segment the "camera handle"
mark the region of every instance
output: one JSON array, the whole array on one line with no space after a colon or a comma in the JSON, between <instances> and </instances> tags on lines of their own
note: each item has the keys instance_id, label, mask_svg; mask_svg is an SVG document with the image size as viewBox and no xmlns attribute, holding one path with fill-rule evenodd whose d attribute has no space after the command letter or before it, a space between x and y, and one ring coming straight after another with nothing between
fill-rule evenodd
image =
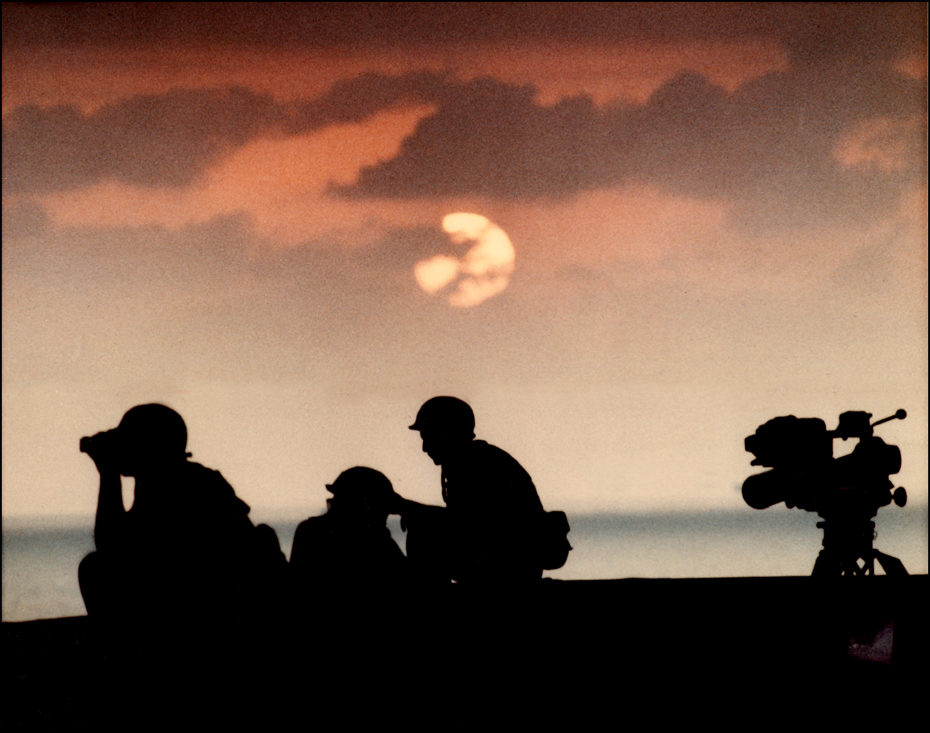
<instances>
[{"instance_id":1,"label":"camera handle","mask_svg":"<svg viewBox=\"0 0 930 733\"><path fill-rule=\"evenodd\" d=\"M876 426L895 419L902 419L902 420L906 418L906 411L902 409L898 409L894 415L884 418L872 423L870 427L874 428Z\"/></svg>"}]
</instances>

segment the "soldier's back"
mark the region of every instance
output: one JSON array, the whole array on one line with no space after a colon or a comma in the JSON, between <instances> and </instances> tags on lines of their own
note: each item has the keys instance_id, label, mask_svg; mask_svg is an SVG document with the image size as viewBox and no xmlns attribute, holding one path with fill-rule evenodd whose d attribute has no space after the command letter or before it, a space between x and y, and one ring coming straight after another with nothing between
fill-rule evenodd
<instances>
[{"instance_id":1,"label":"soldier's back","mask_svg":"<svg viewBox=\"0 0 930 733\"><path fill-rule=\"evenodd\" d=\"M299 525L295 534L290 563L294 582L307 585L346 586L364 587L373 585L386 586L401 580L405 569L405 558L386 526L362 524L341 520L332 513L307 519Z\"/></svg>"}]
</instances>

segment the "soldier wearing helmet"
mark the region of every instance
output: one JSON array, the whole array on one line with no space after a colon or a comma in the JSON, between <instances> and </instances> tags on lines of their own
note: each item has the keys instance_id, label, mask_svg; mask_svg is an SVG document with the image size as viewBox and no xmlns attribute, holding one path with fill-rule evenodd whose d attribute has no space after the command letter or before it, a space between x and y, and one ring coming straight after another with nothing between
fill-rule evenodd
<instances>
[{"instance_id":1,"label":"soldier wearing helmet","mask_svg":"<svg viewBox=\"0 0 930 733\"><path fill-rule=\"evenodd\" d=\"M386 520L396 496L390 481L384 474L371 468L356 466L341 473L333 483L325 486L333 497L327 501L328 511L325 515L309 518L298 525L294 538L289 565L298 603L312 591L320 589L351 588L361 591L383 590L403 581L406 570L406 558L386 527Z\"/></svg>"},{"instance_id":2,"label":"soldier wearing helmet","mask_svg":"<svg viewBox=\"0 0 930 733\"><path fill-rule=\"evenodd\" d=\"M249 518L250 507L238 497L220 473L188 460L186 426L180 414L161 404L135 406L126 413L117 428L80 440L80 449L95 462L100 480L94 535L96 551L85 557L79 568L79 584L90 617L135 618L153 609L183 609L186 616L225 614L233 616L255 597L258 584L266 597L276 576L282 583L286 562L273 529L266 525L254 526ZM121 475L135 478L134 497L130 510L124 509Z\"/></svg>"},{"instance_id":3,"label":"soldier wearing helmet","mask_svg":"<svg viewBox=\"0 0 930 733\"><path fill-rule=\"evenodd\" d=\"M446 506L442 508L428 507L402 499L396 507L408 529L407 547L408 557L421 578L439 582L455 581L470 584L512 584L539 580L543 569L536 555L535 534L544 511L531 477L515 459L501 449L475 438L475 419L471 406L455 397L439 396L424 403L410 429L420 432L423 450L441 469L442 497Z\"/></svg>"}]
</instances>

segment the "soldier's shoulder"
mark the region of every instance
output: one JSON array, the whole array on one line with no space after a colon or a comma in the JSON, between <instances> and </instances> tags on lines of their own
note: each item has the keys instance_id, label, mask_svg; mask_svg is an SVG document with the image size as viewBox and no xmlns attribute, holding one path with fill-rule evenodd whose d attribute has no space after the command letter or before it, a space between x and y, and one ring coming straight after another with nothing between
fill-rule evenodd
<instances>
[{"instance_id":1,"label":"soldier's shoulder","mask_svg":"<svg viewBox=\"0 0 930 733\"><path fill-rule=\"evenodd\" d=\"M184 465L184 470L188 478L216 486L221 486L225 485L231 489L230 485L218 470L209 468L199 463L191 461L187 461Z\"/></svg>"},{"instance_id":2,"label":"soldier's shoulder","mask_svg":"<svg viewBox=\"0 0 930 733\"><path fill-rule=\"evenodd\" d=\"M492 457L510 457L509 453L498 447L483 440L475 439L469 445L470 450L477 455Z\"/></svg>"},{"instance_id":3,"label":"soldier's shoulder","mask_svg":"<svg viewBox=\"0 0 930 733\"><path fill-rule=\"evenodd\" d=\"M504 466L515 466L520 467L519 463L513 456L503 449L482 440L474 440L471 445L472 454L475 459Z\"/></svg>"},{"instance_id":4,"label":"soldier's shoulder","mask_svg":"<svg viewBox=\"0 0 930 733\"><path fill-rule=\"evenodd\" d=\"M236 495L233 488L220 471L206 467L196 462L188 461L185 466L187 482L192 490L200 499L213 506L227 506L236 512L250 513L250 507Z\"/></svg>"}]
</instances>

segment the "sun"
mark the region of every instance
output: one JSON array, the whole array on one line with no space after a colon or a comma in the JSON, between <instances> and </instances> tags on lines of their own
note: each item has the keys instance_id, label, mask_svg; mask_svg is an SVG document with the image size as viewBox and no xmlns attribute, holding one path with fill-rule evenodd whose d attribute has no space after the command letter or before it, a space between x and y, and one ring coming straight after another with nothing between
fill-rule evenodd
<instances>
[{"instance_id":1,"label":"sun","mask_svg":"<svg viewBox=\"0 0 930 733\"><path fill-rule=\"evenodd\" d=\"M428 294L443 297L452 306L462 308L474 307L503 291L507 286L514 269L515 251L509 238L503 230L485 217L475 213L457 212L448 214L443 218L442 227L454 245L469 247L460 257L444 254L438 254L417 263L414 268L414 276L419 286Z\"/></svg>"}]
</instances>

